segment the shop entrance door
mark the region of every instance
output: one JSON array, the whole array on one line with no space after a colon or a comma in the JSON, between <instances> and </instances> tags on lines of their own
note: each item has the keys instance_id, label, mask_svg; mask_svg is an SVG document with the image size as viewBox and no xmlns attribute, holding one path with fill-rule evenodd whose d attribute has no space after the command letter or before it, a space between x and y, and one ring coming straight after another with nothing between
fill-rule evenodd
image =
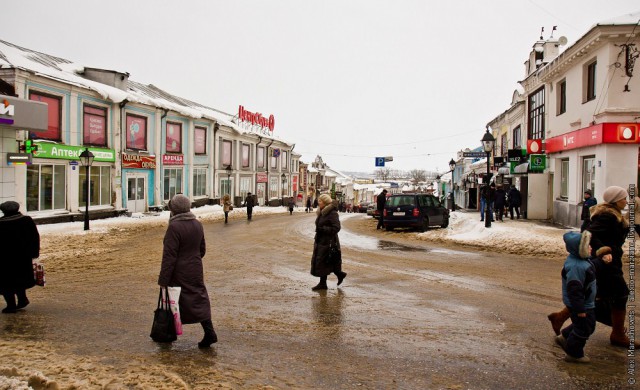
<instances>
[{"instance_id":1,"label":"shop entrance door","mask_svg":"<svg viewBox=\"0 0 640 390\"><path fill-rule=\"evenodd\" d=\"M131 212L146 212L146 199L145 195L146 191L146 178L144 175L136 174L134 175L127 175L127 209Z\"/></svg>"},{"instance_id":2,"label":"shop entrance door","mask_svg":"<svg viewBox=\"0 0 640 390\"><path fill-rule=\"evenodd\" d=\"M257 201L259 205L264 205L265 199L265 193L266 187L265 183L257 183L257 189L256 191Z\"/></svg>"}]
</instances>

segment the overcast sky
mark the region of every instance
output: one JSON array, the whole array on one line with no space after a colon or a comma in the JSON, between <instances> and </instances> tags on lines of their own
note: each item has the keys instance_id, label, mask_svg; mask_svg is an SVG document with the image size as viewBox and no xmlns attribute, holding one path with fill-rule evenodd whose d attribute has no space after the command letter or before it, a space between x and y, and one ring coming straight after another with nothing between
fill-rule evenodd
<instances>
[{"instance_id":1,"label":"overcast sky","mask_svg":"<svg viewBox=\"0 0 640 390\"><path fill-rule=\"evenodd\" d=\"M294 150L308 163L319 154L330 167L344 171L375 171L374 156L394 156L388 167L401 170L420 169L444 171L457 150L478 147L486 124L509 107L513 92L524 75L524 63L543 26L545 39L557 25L554 36L567 36L570 45L587 32L594 23L640 10L638 0L500 0L426 1L329 0L317 1L291 0L162 1L156 0L58 1L4 1L0 39L88 66L129 72L132 80L154 85L176 95L234 114L242 104L249 111L275 116L275 135L296 145Z\"/></svg>"}]
</instances>

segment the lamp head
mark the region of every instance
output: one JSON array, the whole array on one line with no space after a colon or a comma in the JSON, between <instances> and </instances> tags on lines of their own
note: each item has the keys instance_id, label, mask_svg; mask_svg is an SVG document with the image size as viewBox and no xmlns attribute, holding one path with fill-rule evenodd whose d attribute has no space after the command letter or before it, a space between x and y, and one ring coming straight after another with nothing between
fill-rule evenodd
<instances>
[{"instance_id":1,"label":"lamp head","mask_svg":"<svg viewBox=\"0 0 640 390\"><path fill-rule=\"evenodd\" d=\"M95 156L87 149L89 148L85 148L85 150L81 152L79 156L81 165L86 167L90 167L92 164Z\"/></svg>"},{"instance_id":2,"label":"lamp head","mask_svg":"<svg viewBox=\"0 0 640 390\"><path fill-rule=\"evenodd\" d=\"M452 171L454 170L456 166L456 163L452 158L449 163L449 166Z\"/></svg>"},{"instance_id":3,"label":"lamp head","mask_svg":"<svg viewBox=\"0 0 640 390\"><path fill-rule=\"evenodd\" d=\"M225 169L228 175L231 175L232 171L232 169L231 165L228 165Z\"/></svg>"},{"instance_id":4,"label":"lamp head","mask_svg":"<svg viewBox=\"0 0 640 390\"><path fill-rule=\"evenodd\" d=\"M492 151L494 146L495 140L495 139L489 131L488 127L482 139L483 150L488 153Z\"/></svg>"}]
</instances>

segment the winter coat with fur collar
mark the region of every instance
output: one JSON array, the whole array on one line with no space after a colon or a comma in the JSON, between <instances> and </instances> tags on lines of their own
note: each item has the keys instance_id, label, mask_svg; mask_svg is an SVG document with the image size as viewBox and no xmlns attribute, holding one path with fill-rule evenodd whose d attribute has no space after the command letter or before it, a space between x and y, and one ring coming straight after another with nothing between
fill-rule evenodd
<instances>
[{"instance_id":1,"label":"winter coat with fur collar","mask_svg":"<svg viewBox=\"0 0 640 390\"><path fill-rule=\"evenodd\" d=\"M316 228L316 234L314 240L314 246L311 263L311 275L319 277L326 276L338 269L342 265L330 265L326 262L331 243L335 243L340 249L338 234L341 228L336 202L326 206L321 210L317 210L317 217L315 222Z\"/></svg>"}]
</instances>

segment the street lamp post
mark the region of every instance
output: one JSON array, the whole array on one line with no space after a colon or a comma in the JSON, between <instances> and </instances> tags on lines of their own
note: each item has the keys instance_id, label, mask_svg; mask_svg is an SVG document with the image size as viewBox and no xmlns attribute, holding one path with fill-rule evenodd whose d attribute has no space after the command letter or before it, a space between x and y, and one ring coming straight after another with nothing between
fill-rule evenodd
<instances>
[{"instance_id":1,"label":"street lamp post","mask_svg":"<svg viewBox=\"0 0 640 390\"><path fill-rule=\"evenodd\" d=\"M490 166L490 156L494 146L495 139L489 131L488 127L482 139L483 149L486 153L487 162L486 160L487 171L484 191L485 199L485 227L491 227L491 218L489 198L489 194L490 190L489 188Z\"/></svg>"},{"instance_id":2,"label":"street lamp post","mask_svg":"<svg viewBox=\"0 0 640 390\"><path fill-rule=\"evenodd\" d=\"M90 168L94 159L94 155L86 148L80 155L80 159L81 165L85 167L85 206L84 227L84 231L89 230L89 186L90 172Z\"/></svg>"},{"instance_id":3,"label":"street lamp post","mask_svg":"<svg viewBox=\"0 0 640 390\"><path fill-rule=\"evenodd\" d=\"M455 184L454 175L455 171L456 163L452 158L449 163L449 166L451 170L452 176L452 199L451 210L455 212Z\"/></svg>"}]
</instances>

